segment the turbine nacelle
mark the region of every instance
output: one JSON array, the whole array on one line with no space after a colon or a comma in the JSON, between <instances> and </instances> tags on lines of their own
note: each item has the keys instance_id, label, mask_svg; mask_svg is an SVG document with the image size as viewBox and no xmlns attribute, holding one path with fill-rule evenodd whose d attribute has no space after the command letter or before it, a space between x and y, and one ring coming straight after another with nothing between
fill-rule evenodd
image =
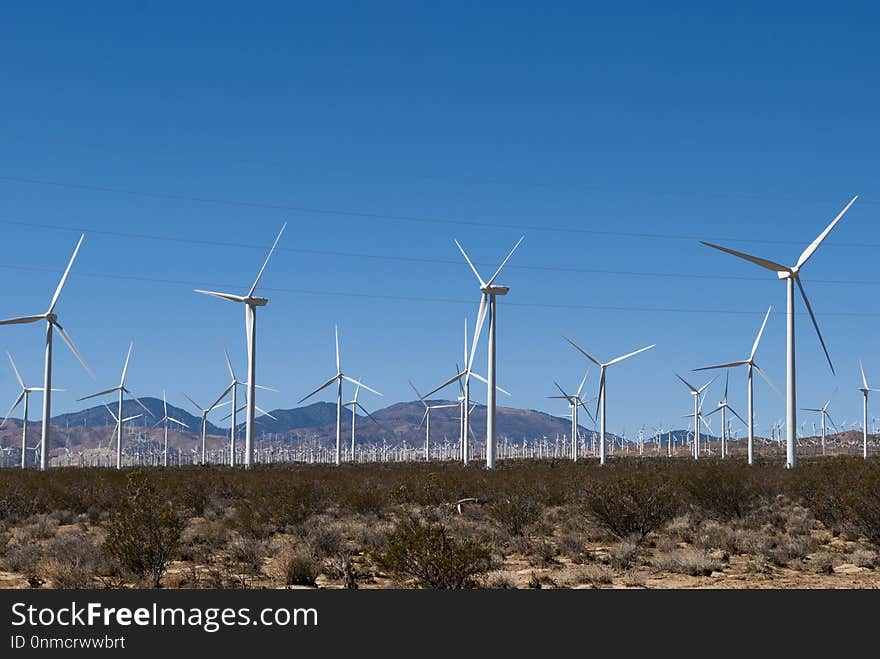
<instances>
[{"instance_id":1,"label":"turbine nacelle","mask_svg":"<svg viewBox=\"0 0 880 659\"><path fill-rule=\"evenodd\" d=\"M491 284L493 285L488 285L479 289L485 294L495 296L502 296L508 294L510 287L497 285Z\"/></svg>"}]
</instances>

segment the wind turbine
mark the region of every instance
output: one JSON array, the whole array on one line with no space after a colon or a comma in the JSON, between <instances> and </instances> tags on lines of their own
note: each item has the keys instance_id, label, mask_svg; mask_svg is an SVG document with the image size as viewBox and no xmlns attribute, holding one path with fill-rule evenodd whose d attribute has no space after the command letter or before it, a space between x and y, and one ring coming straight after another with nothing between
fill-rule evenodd
<instances>
[{"instance_id":1,"label":"wind turbine","mask_svg":"<svg viewBox=\"0 0 880 659\"><path fill-rule=\"evenodd\" d=\"M880 391L880 390L869 388L861 360L859 362L862 384L859 390L863 395L863 457L866 461L868 457L868 395L870 391Z\"/></svg>"},{"instance_id":2,"label":"wind turbine","mask_svg":"<svg viewBox=\"0 0 880 659\"><path fill-rule=\"evenodd\" d=\"M597 409L597 413L600 418L600 464L604 465L606 462L606 444L605 440L606 418L606 400L605 393L606 369L610 366L623 361L635 355L653 348L656 344L650 345L639 349L611 360L609 362L603 363L588 353L570 339L563 336L562 338L570 344L577 350L595 364L600 367L600 378Z\"/></svg>"},{"instance_id":3,"label":"wind turbine","mask_svg":"<svg viewBox=\"0 0 880 659\"><path fill-rule=\"evenodd\" d=\"M127 393L134 400L151 416L153 415L146 406L125 387L125 379L133 347L133 342L131 342L124 364L119 385L103 391L80 398L78 401L81 401L96 397L118 392L118 403L117 412L114 416L117 420L122 418L123 400L123 395ZM116 469L122 469L122 424L117 424Z\"/></svg>"},{"instance_id":4,"label":"wind turbine","mask_svg":"<svg viewBox=\"0 0 880 659\"><path fill-rule=\"evenodd\" d=\"M343 381L347 381L353 384L362 386L365 389L382 397L383 394L358 381L351 378L343 374L341 370L340 359L338 331L338 325L335 329L336 351L336 374L323 384L303 398L299 400L297 404L300 404L309 398L318 393L335 382L337 385L337 407L336 430L336 456L335 461L336 465L341 465L341 435L342 413L343 404L342 401L342 385Z\"/></svg>"},{"instance_id":5,"label":"wind turbine","mask_svg":"<svg viewBox=\"0 0 880 659\"><path fill-rule=\"evenodd\" d=\"M429 461L430 457L430 417L432 410L458 407L460 403L454 403L429 405L425 398L421 395L410 379L409 384L425 408L425 412L419 424L418 428L424 423L426 428L425 449L425 461Z\"/></svg>"},{"instance_id":6,"label":"wind turbine","mask_svg":"<svg viewBox=\"0 0 880 659\"><path fill-rule=\"evenodd\" d=\"M765 259L706 242L700 241L704 245L722 251L753 263L776 273L778 278L786 281L787 300L786 313L787 328L786 379L786 466L793 469L797 464L796 445L797 422L796 417L795 333L794 307L795 303L794 286L797 285L832 372L834 368L800 278L800 271L816 250L859 196L854 196L837 216L813 242L803 251L795 265L790 267Z\"/></svg>"},{"instance_id":7,"label":"wind turbine","mask_svg":"<svg viewBox=\"0 0 880 659\"><path fill-rule=\"evenodd\" d=\"M819 412L821 416L821 445L822 455L826 456L826 417L836 431L839 430L827 410L831 401L830 397L821 408L801 408L805 411L810 411Z\"/></svg>"},{"instance_id":8,"label":"wind turbine","mask_svg":"<svg viewBox=\"0 0 880 659\"><path fill-rule=\"evenodd\" d=\"M187 424L169 416L167 406L166 393L163 389L163 406L164 416L154 425L164 424L164 440L163 463L164 468L168 466L168 423L169 421L185 428L188 428Z\"/></svg>"},{"instance_id":9,"label":"wind turbine","mask_svg":"<svg viewBox=\"0 0 880 659\"><path fill-rule=\"evenodd\" d=\"M111 409L108 405L104 404L104 406L115 422L115 426L111 434L111 442L113 436L119 431L118 437L121 437L121 429L123 424L127 422L132 421L145 415L139 414L120 419ZM120 468L119 463L119 457L121 454L118 448L117 455L117 468Z\"/></svg>"},{"instance_id":10,"label":"wind turbine","mask_svg":"<svg viewBox=\"0 0 880 659\"><path fill-rule=\"evenodd\" d=\"M279 232L253 284L245 296L195 289L195 292L245 304L245 319L248 359L248 378L246 388L246 408L245 467L250 468L253 463L253 430L256 405L255 400L256 378L256 309L267 304L269 299L254 296L255 291L274 251L286 227L286 222Z\"/></svg>"},{"instance_id":11,"label":"wind turbine","mask_svg":"<svg viewBox=\"0 0 880 659\"><path fill-rule=\"evenodd\" d=\"M58 333L89 374L94 378L94 374L88 366L64 329L58 322L58 318L54 311L62 289L65 283L84 238L84 233L80 238L51 300L48 310L43 314L16 318L0 321L0 325L21 324L37 322L42 320L46 321L46 334L43 397L43 413L40 444L40 470L46 470L50 432L51 409L52 349L53 330L57 329Z\"/></svg>"},{"instance_id":12,"label":"wind turbine","mask_svg":"<svg viewBox=\"0 0 880 659\"><path fill-rule=\"evenodd\" d=\"M487 401L486 467L490 469L495 468L496 430L496 329L497 324L496 309L496 296L506 295L509 291L509 287L494 284L501 271L523 240L524 235L516 243L488 282L483 279L459 242L454 241L480 283L481 297L473 340L466 370L466 382L470 375L477 345L487 313L489 318L488 338Z\"/></svg>"},{"instance_id":13,"label":"wind turbine","mask_svg":"<svg viewBox=\"0 0 880 659\"><path fill-rule=\"evenodd\" d=\"M42 391L41 387L29 387L25 385L10 353L7 350L7 355L16 377L21 387L21 392L7 413L0 426L2 428L12 413L22 401L24 401L22 430L21 469L25 468L26 437L27 433L29 402L29 395L34 392ZM53 389L53 391L63 391L58 389Z\"/></svg>"},{"instance_id":14,"label":"wind turbine","mask_svg":"<svg viewBox=\"0 0 880 659\"><path fill-rule=\"evenodd\" d=\"M356 437L355 433L357 413L357 408L362 411L381 428L381 424L370 414L358 400L358 397L361 386L360 382L356 387L352 401L345 403L344 407L350 407L352 411L352 415L351 430L352 434L351 445L351 461L355 462Z\"/></svg>"},{"instance_id":15,"label":"wind turbine","mask_svg":"<svg viewBox=\"0 0 880 659\"><path fill-rule=\"evenodd\" d=\"M748 359L734 362L695 369L695 371L700 371L718 369L723 369L745 365L748 367L748 387L747 391L748 411L748 464L753 464L754 460L754 400L753 370L757 370L761 376L780 397L780 392L762 369L755 363L755 356L765 327L772 309L772 305L767 311L754 343Z\"/></svg>"},{"instance_id":16,"label":"wind turbine","mask_svg":"<svg viewBox=\"0 0 880 659\"><path fill-rule=\"evenodd\" d=\"M184 392L184 396L201 412L201 464L206 465L206 435L207 415L211 412L220 407L230 404L231 401L221 402L228 392L228 388L215 402L206 408L203 408Z\"/></svg>"},{"instance_id":17,"label":"wind turbine","mask_svg":"<svg viewBox=\"0 0 880 659\"><path fill-rule=\"evenodd\" d=\"M727 409L741 421L746 424L745 420L728 404L728 396L729 373L727 373L725 381L725 385L723 398L718 404L716 408L704 416L708 417L720 410L721 412L721 459L727 458L727 453L728 429L726 413Z\"/></svg>"},{"instance_id":18,"label":"wind turbine","mask_svg":"<svg viewBox=\"0 0 880 659\"><path fill-rule=\"evenodd\" d=\"M581 397L582 392L589 372L588 368L575 394L571 395L566 393L558 383L554 381L555 385L562 395L560 396L550 396L551 399L563 399L567 401L570 407L572 422L572 432L571 436L573 461L577 461L578 457L578 406L583 408L595 425L595 419L589 411Z\"/></svg>"},{"instance_id":19,"label":"wind turbine","mask_svg":"<svg viewBox=\"0 0 880 659\"><path fill-rule=\"evenodd\" d=\"M698 389L683 379L679 374L675 375L688 387L694 399L694 443L693 447L695 460L699 459L700 441L700 429L699 424L702 417L701 410L704 400L703 394L716 378L714 377L704 385Z\"/></svg>"}]
</instances>

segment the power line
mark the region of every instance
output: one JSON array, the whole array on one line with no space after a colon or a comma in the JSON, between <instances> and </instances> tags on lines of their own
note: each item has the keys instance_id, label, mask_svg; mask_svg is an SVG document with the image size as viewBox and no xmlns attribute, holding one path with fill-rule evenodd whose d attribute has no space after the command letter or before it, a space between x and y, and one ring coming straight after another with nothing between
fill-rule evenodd
<instances>
[{"instance_id":1,"label":"power line","mask_svg":"<svg viewBox=\"0 0 880 659\"><path fill-rule=\"evenodd\" d=\"M739 310L684 307L686 308L613 305L596 305L549 303L540 303L505 301L505 307L539 308L602 311L652 313L689 313L743 315L755 315L762 316L767 310ZM421 296L411 296L354 292L350 291L333 291L325 289L308 289L261 286L262 291L269 292L379 300L439 304L474 305L474 299L438 298L428 298ZM190 287L207 286L201 282L138 276L80 272L75 271L69 276L125 281L133 281ZM816 316L869 317L878 317L880 313L862 312L820 312ZM57 273L62 271L56 269L24 266L13 266L2 264L0 268L14 270L48 272ZM224 283L207 285L211 288L235 288L240 285ZM796 312L796 315L808 315L804 312Z\"/></svg>"},{"instance_id":2,"label":"power line","mask_svg":"<svg viewBox=\"0 0 880 659\"><path fill-rule=\"evenodd\" d=\"M323 208L255 201L239 200L148 191L59 181L5 176L0 176L0 181L23 184L45 186L150 198L272 210L353 217L383 221L437 224L491 228L514 229L520 231L567 233L646 239L694 241L705 240L759 244L804 245L797 241L747 239L731 237L713 237L666 233L628 232L545 225L534 225L507 223L494 223L472 220L383 213L367 211ZM826 244L842 247L878 248L880 244L872 243L840 243L832 241Z\"/></svg>"}]
</instances>

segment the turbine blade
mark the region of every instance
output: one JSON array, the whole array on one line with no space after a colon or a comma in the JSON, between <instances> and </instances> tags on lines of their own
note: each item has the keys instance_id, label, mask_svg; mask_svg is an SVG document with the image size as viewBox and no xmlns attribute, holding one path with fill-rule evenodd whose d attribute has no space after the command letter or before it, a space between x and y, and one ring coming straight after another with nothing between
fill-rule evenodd
<instances>
[{"instance_id":1,"label":"turbine blade","mask_svg":"<svg viewBox=\"0 0 880 659\"><path fill-rule=\"evenodd\" d=\"M277 389L261 385L255 384L255 388L258 389L277 393L281 392Z\"/></svg>"},{"instance_id":2,"label":"turbine blade","mask_svg":"<svg viewBox=\"0 0 880 659\"><path fill-rule=\"evenodd\" d=\"M566 393L556 381L553 382L556 387L561 393L563 398L570 400L571 397L568 395Z\"/></svg>"},{"instance_id":3,"label":"turbine blade","mask_svg":"<svg viewBox=\"0 0 880 659\"><path fill-rule=\"evenodd\" d=\"M171 417L168 417L168 420L181 426L187 428L189 428L189 426L183 422Z\"/></svg>"},{"instance_id":4,"label":"turbine blade","mask_svg":"<svg viewBox=\"0 0 880 659\"><path fill-rule=\"evenodd\" d=\"M377 421L373 415L369 412L359 403L355 402L356 407L360 409L366 415L379 427L384 429L381 423Z\"/></svg>"},{"instance_id":5,"label":"turbine blade","mask_svg":"<svg viewBox=\"0 0 880 659\"><path fill-rule=\"evenodd\" d=\"M131 342L125 362L120 383L120 387L123 387L125 383L125 379L133 347L133 342Z\"/></svg>"},{"instance_id":6,"label":"turbine blade","mask_svg":"<svg viewBox=\"0 0 880 659\"><path fill-rule=\"evenodd\" d=\"M702 394L717 378L719 376L715 375L711 380L701 387L698 391L698 393Z\"/></svg>"},{"instance_id":7,"label":"turbine blade","mask_svg":"<svg viewBox=\"0 0 880 659\"><path fill-rule=\"evenodd\" d=\"M487 379L475 372L470 373L474 378L483 383L487 385L489 384ZM497 385L496 384L496 389L501 392L509 396L511 395L509 392Z\"/></svg>"},{"instance_id":8,"label":"turbine blade","mask_svg":"<svg viewBox=\"0 0 880 659\"><path fill-rule=\"evenodd\" d=\"M829 421L834 429L838 431L838 427L833 420L830 414L826 410L824 413L826 417Z\"/></svg>"},{"instance_id":9,"label":"turbine blade","mask_svg":"<svg viewBox=\"0 0 880 659\"><path fill-rule=\"evenodd\" d=\"M609 366L618 363L627 359L642 352L649 350L656 346L656 343L648 346L644 347L622 356L616 358L610 361L606 366Z\"/></svg>"},{"instance_id":10,"label":"turbine blade","mask_svg":"<svg viewBox=\"0 0 880 659\"><path fill-rule=\"evenodd\" d=\"M600 403L604 396L604 392L606 379L606 370L603 366L600 370L600 375L599 394L597 397L597 404L595 416L598 418L599 417Z\"/></svg>"},{"instance_id":11,"label":"turbine blade","mask_svg":"<svg viewBox=\"0 0 880 659\"><path fill-rule=\"evenodd\" d=\"M823 338L809 301L807 297L799 276L795 276L795 281L797 284L814 327L827 360L833 374L836 374Z\"/></svg>"},{"instance_id":12,"label":"turbine blade","mask_svg":"<svg viewBox=\"0 0 880 659\"><path fill-rule=\"evenodd\" d=\"M198 404L190 397L185 393L183 394L199 411L203 412L207 411Z\"/></svg>"},{"instance_id":13,"label":"turbine blade","mask_svg":"<svg viewBox=\"0 0 880 659\"><path fill-rule=\"evenodd\" d=\"M481 288L485 288L487 285L482 278L472 262L459 242L455 238L454 241L456 245L466 260L468 264L476 276L480 284Z\"/></svg>"},{"instance_id":14,"label":"turbine blade","mask_svg":"<svg viewBox=\"0 0 880 659\"><path fill-rule=\"evenodd\" d=\"M754 342L753 345L749 360L750 362L754 358L761 338L766 325L768 319L772 309L772 306L769 306L761 326Z\"/></svg>"},{"instance_id":15,"label":"turbine blade","mask_svg":"<svg viewBox=\"0 0 880 659\"><path fill-rule=\"evenodd\" d=\"M384 397L384 394L354 379L344 375L340 376L345 380L352 384L354 384L367 390L377 395Z\"/></svg>"},{"instance_id":16,"label":"turbine blade","mask_svg":"<svg viewBox=\"0 0 880 659\"><path fill-rule=\"evenodd\" d=\"M245 302L246 298L242 296L232 294L210 291L198 289L194 289L194 292L207 295L212 296L231 301L238 302Z\"/></svg>"},{"instance_id":17,"label":"turbine blade","mask_svg":"<svg viewBox=\"0 0 880 659\"><path fill-rule=\"evenodd\" d=\"M414 392L417 394L418 399L422 402L425 407L427 407L427 403L425 402L425 398L420 394L414 384L410 379L409 383Z\"/></svg>"},{"instance_id":18,"label":"turbine blade","mask_svg":"<svg viewBox=\"0 0 880 659\"><path fill-rule=\"evenodd\" d=\"M799 269L805 264L831 231L842 218L859 196L857 194L849 201L843 209L825 229L803 252L797 262L795 268Z\"/></svg>"},{"instance_id":19,"label":"turbine blade","mask_svg":"<svg viewBox=\"0 0 880 659\"><path fill-rule=\"evenodd\" d=\"M106 390L77 399L78 402L81 401L101 396L118 391L121 388L117 386Z\"/></svg>"},{"instance_id":20,"label":"turbine blade","mask_svg":"<svg viewBox=\"0 0 880 659\"><path fill-rule=\"evenodd\" d=\"M261 414L270 418L277 421L277 418L272 415L258 406L254 405L255 409L256 410Z\"/></svg>"},{"instance_id":21,"label":"turbine blade","mask_svg":"<svg viewBox=\"0 0 880 659\"><path fill-rule=\"evenodd\" d=\"M298 405L332 384L337 381L339 375L334 375L333 377L297 402Z\"/></svg>"},{"instance_id":22,"label":"turbine blade","mask_svg":"<svg viewBox=\"0 0 880 659\"><path fill-rule=\"evenodd\" d=\"M719 369L724 369L744 365L750 363L747 361L737 361L728 363L710 366L693 369L694 372Z\"/></svg>"},{"instance_id":23,"label":"turbine blade","mask_svg":"<svg viewBox=\"0 0 880 659\"><path fill-rule=\"evenodd\" d=\"M863 367L862 361L863 360L859 359L859 364L862 381L864 389L868 390L869 388L866 379L865 373Z\"/></svg>"},{"instance_id":24,"label":"turbine blade","mask_svg":"<svg viewBox=\"0 0 880 659\"><path fill-rule=\"evenodd\" d=\"M783 396L781 392L762 369L755 364L754 367L765 381L766 381L781 399Z\"/></svg>"},{"instance_id":25,"label":"turbine blade","mask_svg":"<svg viewBox=\"0 0 880 659\"><path fill-rule=\"evenodd\" d=\"M721 410L723 408L720 406L718 406L703 416L708 417L717 412Z\"/></svg>"},{"instance_id":26,"label":"turbine blade","mask_svg":"<svg viewBox=\"0 0 880 659\"><path fill-rule=\"evenodd\" d=\"M95 380L95 376L93 372L87 364L77 349L72 340L65 331L62 326L55 322L53 324L58 331L60 335L69 348L75 355L89 375Z\"/></svg>"},{"instance_id":27,"label":"turbine blade","mask_svg":"<svg viewBox=\"0 0 880 659\"><path fill-rule=\"evenodd\" d=\"M516 243L498 268L494 274L489 280L486 285L491 286L513 254L522 242L525 239L523 235Z\"/></svg>"},{"instance_id":28,"label":"turbine blade","mask_svg":"<svg viewBox=\"0 0 880 659\"><path fill-rule=\"evenodd\" d=\"M13 370L18 381L22 389L25 389L26 387L20 374L10 353L7 351L7 355Z\"/></svg>"},{"instance_id":29,"label":"turbine blade","mask_svg":"<svg viewBox=\"0 0 880 659\"><path fill-rule=\"evenodd\" d=\"M235 374L229 357L228 350L224 344L224 352L225 358L230 375L233 381L237 380L236 379Z\"/></svg>"},{"instance_id":30,"label":"turbine blade","mask_svg":"<svg viewBox=\"0 0 880 659\"><path fill-rule=\"evenodd\" d=\"M747 426L748 425L746 421L731 407L728 404L728 410L736 416L743 424Z\"/></svg>"},{"instance_id":31,"label":"turbine blade","mask_svg":"<svg viewBox=\"0 0 880 659\"><path fill-rule=\"evenodd\" d=\"M487 304L487 295L483 294L479 305L478 314L469 358L466 371L468 379L472 371L472 367L478 342L486 316Z\"/></svg>"},{"instance_id":32,"label":"turbine blade","mask_svg":"<svg viewBox=\"0 0 880 659\"><path fill-rule=\"evenodd\" d=\"M338 324L335 328L335 339L336 361L337 373L341 373L340 358L339 343L339 339Z\"/></svg>"},{"instance_id":33,"label":"turbine blade","mask_svg":"<svg viewBox=\"0 0 880 659\"><path fill-rule=\"evenodd\" d=\"M151 411L128 389L124 389L125 394L126 393L151 416L155 418Z\"/></svg>"},{"instance_id":34,"label":"turbine blade","mask_svg":"<svg viewBox=\"0 0 880 659\"><path fill-rule=\"evenodd\" d=\"M426 394L425 397L426 398L441 390L457 381L460 381L465 374L464 372L460 372L442 384ZM420 400L423 397L419 396ZM416 391L417 395L419 393Z\"/></svg>"},{"instance_id":35,"label":"turbine blade","mask_svg":"<svg viewBox=\"0 0 880 659\"><path fill-rule=\"evenodd\" d=\"M0 426L1 427L5 424L9 417L16 408L24 398L26 394L26 391L21 391L19 395L5 416Z\"/></svg>"},{"instance_id":36,"label":"turbine blade","mask_svg":"<svg viewBox=\"0 0 880 659\"><path fill-rule=\"evenodd\" d=\"M792 271L789 267L776 263L772 261L727 248L703 241L698 241L702 244L751 262L767 269L778 273L783 272L789 273Z\"/></svg>"},{"instance_id":37,"label":"turbine blade","mask_svg":"<svg viewBox=\"0 0 880 659\"><path fill-rule=\"evenodd\" d=\"M274 252L281 237L287 225L286 221L281 228L255 280L254 283L248 293L247 297L251 297L254 293L265 270L273 253Z\"/></svg>"},{"instance_id":38,"label":"turbine blade","mask_svg":"<svg viewBox=\"0 0 880 659\"><path fill-rule=\"evenodd\" d=\"M426 408L424 413L416 429L421 428L421 427L424 423L427 417L430 412L430 408L426 404L425 408Z\"/></svg>"},{"instance_id":39,"label":"turbine blade","mask_svg":"<svg viewBox=\"0 0 880 659\"><path fill-rule=\"evenodd\" d=\"M116 415L109 406L105 403L104 406L110 414L111 416L116 422L118 425L118 418Z\"/></svg>"},{"instance_id":40,"label":"turbine blade","mask_svg":"<svg viewBox=\"0 0 880 659\"><path fill-rule=\"evenodd\" d=\"M210 407L209 410L213 409L218 406L223 399L227 396L235 385L231 383Z\"/></svg>"},{"instance_id":41,"label":"turbine blade","mask_svg":"<svg viewBox=\"0 0 880 659\"><path fill-rule=\"evenodd\" d=\"M41 320L45 320L45 315L40 315L36 316L31 316L21 317L3 320L0 320L0 325L21 324L29 323L34 322Z\"/></svg>"},{"instance_id":42,"label":"turbine blade","mask_svg":"<svg viewBox=\"0 0 880 659\"><path fill-rule=\"evenodd\" d=\"M56 305L62 289L65 283L84 238L84 234L82 234L76 246L67 266L59 283L51 300L47 314L51 314L53 311Z\"/></svg>"},{"instance_id":43,"label":"turbine blade","mask_svg":"<svg viewBox=\"0 0 880 659\"><path fill-rule=\"evenodd\" d=\"M588 367L583 378L581 383L577 390L576 395L579 399L582 392L589 373L589 367Z\"/></svg>"},{"instance_id":44,"label":"turbine blade","mask_svg":"<svg viewBox=\"0 0 880 659\"><path fill-rule=\"evenodd\" d=\"M589 417L594 425L597 423L596 420L589 410L584 402L578 402L579 406L582 407Z\"/></svg>"},{"instance_id":45,"label":"turbine blade","mask_svg":"<svg viewBox=\"0 0 880 659\"><path fill-rule=\"evenodd\" d=\"M728 397L729 373L729 370L726 374L724 393L724 400L726 404Z\"/></svg>"},{"instance_id":46,"label":"turbine blade","mask_svg":"<svg viewBox=\"0 0 880 659\"><path fill-rule=\"evenodd\" d=\"M694 395L698 395L700 393L696 388L681 377L680 375L676 374L676 378L677 376L689 389Z\"/></svg>"},{"instance_id":47,"label":"turbine blade","mask_svg":"<svg viewBox=\"0 0 880 659\"><path fill-rule=\"evenodd\" d=\"M587 352L573 341L567 337L563 336L562 338L570 344L585 356L591 361L598 366L603 367L599 360L594 357Z\"/></svg>"},{"instance_id":48,"label":"turbine blade","mask_svg":"<svg viewBox=\"0 0 880 659\"><path fill-rule=\"evenodd\" d=\"M128 422L134 420L143 416L143 414L137 414L139 415L135 415L128 417L124 418L122 421L123 423Z\"/></svg>"}]
</instances>

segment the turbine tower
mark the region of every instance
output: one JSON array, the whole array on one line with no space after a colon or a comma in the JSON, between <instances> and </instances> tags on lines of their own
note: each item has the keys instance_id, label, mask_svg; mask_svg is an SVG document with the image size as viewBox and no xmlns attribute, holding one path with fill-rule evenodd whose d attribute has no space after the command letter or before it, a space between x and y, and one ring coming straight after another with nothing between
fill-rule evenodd
<instances>
[{"instance_id":1,"label":"turbine tower","mask_svg":"<svg viewBox=\"0 0 880 659\"><path fill-rule=\"evenodd\" d=\"M755 363L755 356L765 327L771 311L772 307L769 307L766 313L762 324L754 342L749 358L745 360L694 369L696 371L731 368L744 365L748 366L748 388L747 393L748 409L747 413L748 417L748 465L754 464L754 401L753 370L757 370L761 376L780 397L780 392L762 369Z\"/></svg>"},{"instance_id":2,"label":"turbine tower","mask_svg":"<svg viewBox=\"0 0 880 659\"><path fill-rule=\"evenodd\" d=\"M21 387L21 392L7 413L0 426L2 428L10 416L20 403L24 401L22 425L21 466L23 470L26 466L26 441L29 407L29 394L43 390L39 387L29 387L25 385L21 376L10 353L6 353L16 377ZM62 390L56 389L52 391L60 391Z\"/></svg>"},{"instance_id":3,"label":"turbine tower","mask_svg":"<svg viewBox=\"0 0 880 659\"><path fill-rule=\"evenodd\" d=\"M169 416L167 408L166 392L163 389L163 406L164 416L154 425L164 424L164 439L163 462L163 467L168 467L168 423L169 421L185 428L188 428L187 424Z\"/></svg>"},{"instance_id":4,"label":"turbine tower","mask_svg":"<svg viewBox=\"0 0 880 659\"><path fill-rule=\"evenodd\" d=\"M352 411L351 434L352 432L351 443L351 461L355 463L356 437L356 429L357 409L359 409L363 412L378 426L382 428L381 424L374 418L358 400L361 384L357 384L352 401L345 403L344 407L350 407Z\"/></svg>"},{"instance_id":5,"label":"turbine tower","mask_svg":"<svg viewBox=\"0 0 880 659\"><path fill-rule=\"evenodd\" d=\"M721 459L727 458L728 450L727 443L729 439L729 431L726 413L728 410L742 422L746 424L745 420L728 404L728 397L729 371L726 375L723 399L718 404L716 408L704 416L708 417L716 412L721 411Z\"/></svg>"},{"instance_id":6,"label":"turbine tower","mask_svg":"<svg viewBox=\"0 0 880 659\"><path fill-rule=\"evenodd\" d=\"M862 387L858 388L863 395L863 457L866 461L868 457L868 396L869 392L874 391L876 392L880 390L869 388L861 360L860 359L859 364L862 382Z\"/></svg>"},{"instance_id":7,"label":"turbine tower","mask_svg":"<svg viewBox=\"0 0 880 659\"><path fill-rule=\"evenodd\" d=\"M337 373L326 382L298 401L298 405L323 390L335 382L337 385L337 404L336 427L336 453L335 462L337 466L341 464L341 436L342 414L343 403L342 400L342 385L343 381L347 381L357 386L361 386L365 389L382 397L383 394L358 381L347 376L342 373L341 368L339 345L338 326L335 327L336 361Z\"/></svg>"},{"instance_id":8,"label":"turbine tower","mask_svg":"<svg viewBox=\"0 0 880 659\"><path fill-rule=\"evenodd\" d=\"M578 458L578 408L582 406L595 425L595 419L586 406L585 401L580 397L589 372L588 368L575 394L571 395L566 393L558 383L554 381L554 384L562 395L560 396L550 396L551 399L565 399L569 404L572 422L571 443L572 459L576 462Z\"/></svg>"},{"instance_id":9,"label":"turbine tower","mask_svg":"<svg viewBox=\"0 0 880 659\"><path fill-rule=\"evenodd\" d=\"M50 438L51 407L52 351L53 330L57 330L60 336L93 379L94 375L64 329L58 322L58 317L54 310L62 290L84 238L84 233L80 238L51 300L48 310L43 314L16 318L0 321L0 325L19 324L37 322L42 320L46 321L46 329L43 398L43 413L40 444L39 442L40 470L46 470Z\"/></svg>"},{"instance_id":10,"label":"turbine tower","mask_svg":"<svg viewBox=\"0 0 880 659\"><path fill-rule=\"evenodd\" d=\"M430 417L432 410L458 407L460 403L454 403L429 405L426 399L419 392L410 379L409 384L425 408L425 412L419 424L419 428L424 422L426 430L424 456L426 463L430 458Z\"/></svg>"},{"instance_id":11,"label":"turbine tower","mask_svg":"<svg viewBox=\"0 0 880 659\"><path fill-rule=\"evenodd\" d=\"M694 399L694 424L695 430L693 447L695 460L699 459L700 441L700 429L699 424L702 418L701 414L701 410L704 400L703 394L716 378L714 377L699 389L696 388L681 377L677 373L676 375L689 389Z\"/></svg>"},{"instance_id":12,"label":"turbine tower","mask_svg":"<svg viewBox=\"0 0 880 659\"><path fill-rule=\"evenodd\" d=\"M205 408L201 406L185 393L183 394L191 403L195 407L201 412L201 465L206 465L206 435L207 415L211 412L220 407L230 404L231 401L221 402L228 392L228 388L214 403Z\"/></svg>"},{"instance_id":13,"label":"turbine tower","mask_svg":"<svg viewBox=\"0 0 880 659\"><path fill-rule=\"evenodd\" d=\"M506 264L523 240L524 236L519 239L490 279L485 282L459 242L454 241L480 283L481 297L473 340L465 374L466 381L470 377L474 356L483 325L488 314L489 320L488 336L487 401L486 465L486 467L494 470L496 458L496 330L497 326L496 297L506 295L509 291L509 287L494 284L494 282Z\"/></svg>"},{"instance_id":14,"label":"turbine tower","mask_svg":"<svg viewBox=\"0 0 880 659\"><path fill-rule=\"evenodd\" d=\"M796 415L795 325L794 310L795 301L794 286L797 285L832 372L834 368L800 278L800 273L803 267L858 197L854 196L837 216L813 242L803 251L795 265L790 267L765 259L706 242L700 241L704 245L738 257L775 272L780 280L785 280L787 297L786 314L787 327L786 376L786 467L793 468L797 465L796 446L797 421Z\"/></svg>"},{"instance_id":15,"label":"turbine tower","mask_svg":"<svg viewBox=\"0 0 880 659\"><path fill-rule=\"evenodd\" d=\"M143 416L143 414L139 414L120 419L105 402L104 406L115 422L114 428L111 433L110 442L118 430L121 436L121 429L124 423L134 420Z\"/></svg>"},{"instance_id":16,"label":"turbine tower","mask_svg":"<svg viewBox=\"0 0 880 659\"><path fill-rule=\"evenodd\" d=\"M131 391L125 387L125 379L133 347L133 342L131 342L124 364L119 385L103 391L80 398L78 401L81 401L116 392L118 392L118 402L117 413L113 415L117 422L122 418L123 410L123 395L127 393L133 399L151 416L153 416L149 409L147 409L139 399L133 395ZM122 423L117 423L116 469L122 469Z\"/></svg>"},{"instance_id":17,"label":"turbine tower","mask_svg":"<svg viewBox=\"0 0 880 659\"><path fill-rule=\"evenodd\" d=\"M603 363L588 353L569 338L561 337L592 362L600 367L600 377L597 408L597 414L600 419L600 464L604 465L606 462L606 444L605 440L606 418L606 399L605 395L606 369L610 366L616 364L640 353L653 348L657 344L652 344L611 360L609 362Z\"/></svg>"},{"instance_id":18,"label":"turbine tower","mask_svg":"<svg viewBox=\"0 0 880 659\"><path fill-rule=\"evenodd\" d=\"M254 296L255 291L274 251L286 227L286 222L279 232L252 286L246 296L196 289L195 292L245 304L245 320L248 360L248 374L246 395L245 467L250 468L253 463L255 403L256 363L256 309L267 304L269 299Z\"/></svg>"},{"instance_id":19,"label":"turbine tower","mask_svg":"<svg viewBox=\"0 0 880 659\"><path fill-rule=\"evenodd\" d=\"M821 417L821 446L822 456L826 456L826 417L836 432L838 429L828 411L828 407L830 406L831 399L830 397L821 408L801 408L805 411L811 411L820 413Z\"/></svg>"}]
</instances>

